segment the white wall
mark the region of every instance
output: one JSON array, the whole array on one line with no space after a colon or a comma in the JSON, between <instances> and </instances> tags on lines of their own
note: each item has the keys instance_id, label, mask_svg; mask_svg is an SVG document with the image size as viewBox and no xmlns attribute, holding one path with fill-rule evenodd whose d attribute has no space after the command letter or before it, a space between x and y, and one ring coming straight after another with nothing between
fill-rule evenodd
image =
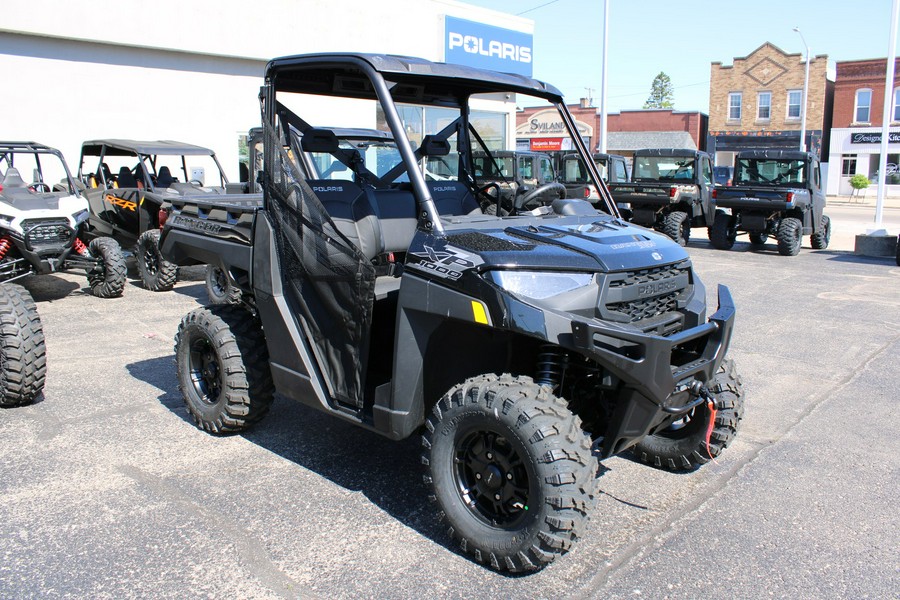
<instances>
[{"instance_id":1,"label":"white wall","mask_svg":"<svg viewBox=\"0 0 900 600\"><path fill-rule=\"evenodd\" d=\"M444 14L532 34L534 21L449 0L287 0L156 0L152 3L122 0L4 0L0 32L0 71L3 75L0 139L35 140L61 149L75 173L82 141L99 138L173 139L214 148L230 179L237 180L238 135L259 124L258 93L267 59L298 53L350 51L404 54L443 61Z\"/></svg>"}]
</instances>

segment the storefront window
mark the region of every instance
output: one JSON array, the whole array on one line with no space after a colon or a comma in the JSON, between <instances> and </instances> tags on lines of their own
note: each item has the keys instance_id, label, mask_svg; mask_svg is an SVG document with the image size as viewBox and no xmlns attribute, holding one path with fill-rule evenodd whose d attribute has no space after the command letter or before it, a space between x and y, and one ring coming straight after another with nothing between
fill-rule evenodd
<instances>
[{"instance_id":1,"label":"storefront window","mask_svg":"<svg viewBox=\"0 0 900 600\"><path fill-rule=\"evenodd\" d=\"M801 116L802 92L801 90L789 90L787 93L787 119L799 119Z\"/></svg>"},{"instance_id":2,"label":"storefront window","mask_svg":"<svg viewBox=\"0 0 900 600\"><path fill-rule=\"evenodd\" d=\"M760 120L769 120L771 112L771 92L760 92L758 95L758 111L757 118Z\"/></svg>"},{"instance_id":3,"label":"storefront window","mask_svg":"<svg viewBox=\"0 0 900 600\"><path fill-rule=\"evenodd\" d=\"M861 89L856 91L855 123L870 123L870 114L872 91L869 89Z\"/></svg>"},{"instance_id":4,"label":"storefront window","mask_svg":"<svg viewBox=\"0 0 900 600\"><path fill-rule=\"evenodd\" d=\"M842 176L850 177L856 173L856 167L857 157L854 153L853 155L842 155Z\"/></svg>"}]
</instances>

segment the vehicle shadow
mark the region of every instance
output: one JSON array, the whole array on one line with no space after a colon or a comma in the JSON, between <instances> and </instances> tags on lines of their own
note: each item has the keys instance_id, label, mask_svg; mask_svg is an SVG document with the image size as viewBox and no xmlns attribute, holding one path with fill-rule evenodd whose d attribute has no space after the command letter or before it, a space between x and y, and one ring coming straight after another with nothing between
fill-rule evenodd
<instances>
[{"instance_id":1,"label":"vehicle shadow","mask_svg":"<svg viewBox=\"0 0 900 600\"><path fill-rule=\"evenodd\" d=\"M30 276L20 280L15 281L14 283L21 285L30 293L35 302L48 302L62 299L80 290L84 289L84 293L90 294L86 280L85 279L83 284L50 274L35 276Z\"/></svg>"},{"instance_id":2,"label":"vehicle shadow","mask_svg":"<svg viewBox=\"0 0 900 600\"><path fill-rule=\"evenodd\" d=\"M416 434L405 440L393 441L276 394L272 409L262 421L240 435L250 442L323 477L346 490L362 493L373 503L401 523L452 552L459 553L437 517L437 509L428 501L428 490L422 479L421 450L420 436ZM194 421L186 409L177 383L173 355L129 363L126 367L132 377L156 387L160 393L156 399L187 425L194 428Z\"/></svg>"},{"instance_id":3,"label":"vehicle shadow","mask_svg":"<svg viewBox=\"0 0 900 600\"><path fill-rule=\"evenodd\" d=\"M895 257L875 257L856 254L850 251L841 251L819 250L814 253L828 256L827 260L841 262L869 264L880 264L895 265Z\"/></svg>"}]
</instances>

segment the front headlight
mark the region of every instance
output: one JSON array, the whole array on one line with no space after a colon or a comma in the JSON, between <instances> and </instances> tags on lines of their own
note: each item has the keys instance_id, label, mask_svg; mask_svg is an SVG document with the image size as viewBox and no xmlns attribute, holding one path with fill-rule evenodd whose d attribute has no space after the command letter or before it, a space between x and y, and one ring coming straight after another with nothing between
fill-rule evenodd
<instances>
[{"instance_id":1,"label":"front headlight","mask_svg":"<svg viewBox=\"0 0 900 600\"><path fill-rule=\"evenodd\" d=\"M6 227L10 227L15 217L3 214L0 214L0 226Z\"/></svg>"},{"instance_id":2,"label":"front headlight","mask_svg":"<svg viewBox=\"0 0 900 600\"><path fill-rule=\"evenodd\" d=\"M75 222L76 226L81 223L87 220L89 216L89 210L84 209L72 215Z\"/></svg>"},{"instance_id":3,"label":"front headlight","mask_svg":"<svg viewBox=\"0 0 900 600\"><path fill-rule=\"evenodd\" d=\"M518 271L510 271L496 270L489 273L492 280L505 290L513 294L537 300L544 299L590 285L593 281L594 274L585 273Z\"/></svg>"}]
</instances>

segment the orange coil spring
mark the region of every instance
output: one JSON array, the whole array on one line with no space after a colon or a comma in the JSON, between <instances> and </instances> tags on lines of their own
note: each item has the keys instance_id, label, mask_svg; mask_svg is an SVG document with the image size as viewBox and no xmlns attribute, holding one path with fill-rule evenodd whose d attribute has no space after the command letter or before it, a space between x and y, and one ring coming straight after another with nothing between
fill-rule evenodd
<instances>
[{"instance_id":1,"label":"orange coil spring","mask_svg":"<svg viewBox=\"0 0 900 600\"><path fill-rule=\"evenodd\" d=\"M11 245L11 241L8 237L4 236L5 237L0 238L0 259L4 258Z\"/></svg>"},{"instance_id":2,"label":"orange coil spring","mask_svg":"<svg viewBox=\"0 0 900 600\"><path fill-rule=\"evenodd\" d=\"M88 250L86 245L78 238L75 238L74 247L75 251L79 254L85 254Z\"/></svg>"}]
</instances>

